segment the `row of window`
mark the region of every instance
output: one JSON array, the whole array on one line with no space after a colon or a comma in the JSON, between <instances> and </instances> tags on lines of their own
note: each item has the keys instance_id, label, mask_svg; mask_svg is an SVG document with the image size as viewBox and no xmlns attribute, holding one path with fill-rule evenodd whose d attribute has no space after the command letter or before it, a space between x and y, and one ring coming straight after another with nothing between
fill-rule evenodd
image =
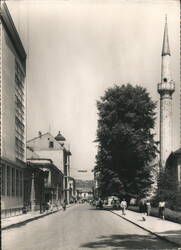
<instances>
[{"instance_id":1,"label":"row of window","mask_svg":"<svg viewBox=\"0 0 181 250\"><path fill-rule=\"evenodd\" d=\"M20 127L24 132L24 125L22 121L21 122L17 116L15 118L15 122L16 126Z\"/></svg>"},{"instance_id":2,"label":"row of window","mask_svg":"<svg viewBox=\"0 0 181 250\"><path fill-rule=\"evenodd\" d=\"M17 108L24 114L24 106L22 100L21 101L17 95L15 95L15 100L16 98L15 103Z\"/></svg>"},{"instance_id":3,"label":"row of window","mask_svg":"<svg viewBox=\"0 0 181 250\"><path fill-rule=\"evenodd\" d=\"M2 164L1 167L1 193L2 195L11 196L22 197L23 195L23 175L22 171L13 167L11 167L8 165Z\"/></svg>"},{"instance_id":4,"label":"row of window","mask_svg":"<svg viewBox=\"0 0 181 250\"><path fill-rule=\"evenodd\" d=\"M16 85L20 90L21 91L22 89L22 93L24 96L24 91L23 93L24 87L24 79L23 77L23 81L20 79L17 72L15 72L15 79Z\"/></svg>"},{"instance_id":5,"label":"row of window","mask_svg":"<svg viewBox=\"0 0 181 250\"><path fill-rule=\"evenodd\" d=\"M16 118L17 116L19 120L23 123L24 123L24 116L22 112L17 108L16 109Z\"/></svg>"},{"instance_id":6,"label":"row of window","mask_svg":"<svg viewBox=\"0 0 181 250\"><path fill-rule=\"evenodd\" d=\"M24 142L24 132L22 132L22 130L18 127L16 126L15 128L16 136L18 139Z\"/></svg>"},{"instance_id":7,"label":"row of window","mask_svg":"<svg viewBox=\"0 0 181 250\"><path fill-rule=\"evenodd\" d=\"M24 129L25 131L24 124L25 115L24 110L25 110L24 103L25 90L24 86L24 82L25 76L22 70L20 65L16 59L15 62L15 106L16 110L15 121L15 129L16 133L15 142L16 149L15 150L16 154L16 158L23 160L24 158L25 147L24 140L24 136L25 134ZM14 176L14 174L12 171L12 176Z\"/></svg>"},{"instance_id":8,"label":"row of window","mask_svg":"<svg viewBox=\"0 0 181 250\"><path fill-rule=\"evenodd\" d=\"M16 148L15 153L16 151L16 157L19 159L23 160L24 156L25 148L24 150L25 146L25 145L23 141L16 137L15 138L15 144Z\"/></svg>"},{"instance_id":9,"label":"row of window","mask_svg":"<svg viewBox=\"0 0 181 250\"><path fill-rule=\"evenodd\" d=\"M22 70L20 65L16 59L15 62L15 71L19 80L23 83L24 81L24 74Z\"/></svg>"},{"instance_id":10,"label":"row of window","mask_svg":"<svg viewBox=\"0 0 181 250\"><path fill-rule=\"evenodd\" d=\"M20 102L24 105L24 94L21 94L19 89L16 84L15 94L16 92L16 98L18 98Z\"/></svg>"}]
</instances>

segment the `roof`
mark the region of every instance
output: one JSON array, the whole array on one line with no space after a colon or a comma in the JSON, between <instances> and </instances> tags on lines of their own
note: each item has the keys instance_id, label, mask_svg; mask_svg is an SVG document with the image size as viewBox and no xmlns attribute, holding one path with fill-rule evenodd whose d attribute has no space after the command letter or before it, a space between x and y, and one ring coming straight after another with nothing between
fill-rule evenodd
<instances>
[{"instance_id":1,"label":"roof","mask_svg":"<svg viewBox=\"0 0 181 250\"><path fill-rule=\"evenodd\" d=\"M48 132L47 131L46 133L39 135L27 141L27 143L37 139L47 134L52 135Z\"/></svg>"},{"instance_id":2,"label":"roof","mask_svg":"<svg viewBox=\"0 0 181 250\"><path fill-rule=\"evenodd\" d=\"M47 168L56 170L57 172L63 176L63 175L62 171L55 166L52 162L51 159L47 159L41 158L39 159L27 159L27 164L28 164L35 167L36 166L38 168Z\"/></svg>"},{"instance_id":3,"label":"roof","mask_svg":"<svg viewBox=\"0 0 181 250\"><path fill-rule=\"evenodd\" d=\"M63 137L61 133L60 134L60 130L55 138L57 141L65 141L66 140L65 137Z\"/></svg>"},{"instance_id":4,"label":"roof","mask_svg":"<svg viewBox=\"0 0 181 250\"><path fill-rule=\"evenodd\" d=\"M162 56L168 55L172 55L170 53L169 43L168 34L167 19L167 16L165 22L164 34L163 43L162 52Z\"/></svg>"},{"instance_id":5,"label":"roof","mask_svg":"<svg viewBox=\"0 0 181 250\"><path fill-rule=\"evenodd\" d=\"M21 60L24 71L26 71L26 56L27 56L24 48L20 38L13 21L7 6L5 2L3 2L3 4L1 6L1 10L0 17L4 27L15 49L18 55L20 60Z\"/></svg>"}]
</instances>

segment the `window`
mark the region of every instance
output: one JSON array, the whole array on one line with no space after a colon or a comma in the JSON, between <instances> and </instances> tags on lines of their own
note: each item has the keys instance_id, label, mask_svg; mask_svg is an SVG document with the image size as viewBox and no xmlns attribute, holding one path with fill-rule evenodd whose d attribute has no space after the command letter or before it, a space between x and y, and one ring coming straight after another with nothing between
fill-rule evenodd
<instances>
[{"instance_id":1,"label":"window","mask_svg":"<svg viewBox=\"0 0 181 250\"><path fill-rule=\"evenodd\" d=\"M10 166L7 166L7 196L10 196Z\"/></svg>"},{"instance_id":2,"label":"window","mask_svg":"<svg viewBox=\"0 0 181 250\"><path fill-rule=\"evenodd\" d=\"M19 196L19 172L16 168L16 196Z\"/></svg>"},{"instance_id":3,"label":"window","mask_svg":"<svg viewBox=\"0 0 181 250\"><path fill-rule=\"evenodd\" d=\"M12 187L11 185L12 191L12 196L15 196L15 170L16 169L12 168L12 176L11 174L12 182Z\"/></svg>"},{"instance_id":4,"label":"window","mask_svg":"<svg viewBox=\"0 0 181 250\"><path fill-rule=\"evenodd\" d=\"M25 138L24 140L25 132L24 126L25 120L25 89L24 84L25 74L24 74L22 69L21 66L17 60L15 60L15 116L16 136L16 158L20 159L18 160L23 160L24 156L24 151L25 147L24 142L25 144Z\"/></svg>"},{"instance_id":5,"label":"window","mask_svg":"<svg viewBox=\"0 0 181 250\"><path fill-rule=\"evenodd\" d=\"M20 197L22 197L23 191L23 184L22 175L22 171L20 171L19 174L20 188Z\"/></svg>"},{"instance_id":6,"label":"window","mask_svg":"<svg viewBox=\"0 0 181 250\"><path fill-rule=\"evenodd\" d=\"M1 166L1 194L4 195L5 195L5 166L3 163Z\"/></svg>"},{"instance_id":7,"label":"window","mask_svg":"<svg viewBox=\"0 0 181 250\"><path fill-rule=\"evenodd\" d=\"M49 148L53 148L54 147L54 143L55 142L51 141L49 143Z\"/></svg>"}]
</instances>

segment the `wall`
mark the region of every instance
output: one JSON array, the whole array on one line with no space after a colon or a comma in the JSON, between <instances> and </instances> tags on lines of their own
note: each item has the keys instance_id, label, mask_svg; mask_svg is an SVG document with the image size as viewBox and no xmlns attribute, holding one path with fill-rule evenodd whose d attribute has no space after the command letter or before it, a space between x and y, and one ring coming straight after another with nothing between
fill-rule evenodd
<instances>
[{"instance_id":1,"label":"wall","mask_svg":"<svg viewBox=\"0 0 181 250\"><path fill-rule=\"evenodd\" d=\"M48 158L52 160L54 165L63 173L63 151L61 150L41 150L39 151L35 151L37 155L38 154L40 158Z\"/></svg>"},{"instance_id":2,"label":"wall","mask_svg":"<svg viewBox=\"0 0 181 250\"><path fill-rule=\"evenodd\" d=\"M60 144L56 141L52 135L48 133L45 134L44 133L41 137L37 137L32 140L30 140L27 142L27 146L31 147L34 151L35 153L39 155L40 158L47 158L52 159L54 166L55 164L57 168L63 172L63 149ZM53 148L49 148L49 143L50 141L53 142L54 146Z\"/></svg>"},{"instance_id":3,"label":"wall","mask_svg":"<svg viewBox=\"0 0 181 250\"><path fill-rule=\"evenodd\" d=\"M12 51L12 47L4 29L3 28L2 39L2 157L6 158L10 160L15 161L15 56L14 56Z\"/></svg>"}]
</instances>

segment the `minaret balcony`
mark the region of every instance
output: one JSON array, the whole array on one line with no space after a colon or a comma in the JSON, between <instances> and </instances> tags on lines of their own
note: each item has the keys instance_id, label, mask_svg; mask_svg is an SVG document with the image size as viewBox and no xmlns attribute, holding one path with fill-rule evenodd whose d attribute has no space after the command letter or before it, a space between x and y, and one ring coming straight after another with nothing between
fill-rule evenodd
<instances>
[{"instance_id":1,"label":"minaret balcony","mask_svg":"<svg viewBox=\"0 0 181 250\"><path fill-rule=\"evenodd\" d=\"M175 90L175 83L172 81L168 82L166 82L158 83L157 90L158 88L158 93L163 94L163 93L167 93L172 94Z\"/></svg>"}]
</instances>

